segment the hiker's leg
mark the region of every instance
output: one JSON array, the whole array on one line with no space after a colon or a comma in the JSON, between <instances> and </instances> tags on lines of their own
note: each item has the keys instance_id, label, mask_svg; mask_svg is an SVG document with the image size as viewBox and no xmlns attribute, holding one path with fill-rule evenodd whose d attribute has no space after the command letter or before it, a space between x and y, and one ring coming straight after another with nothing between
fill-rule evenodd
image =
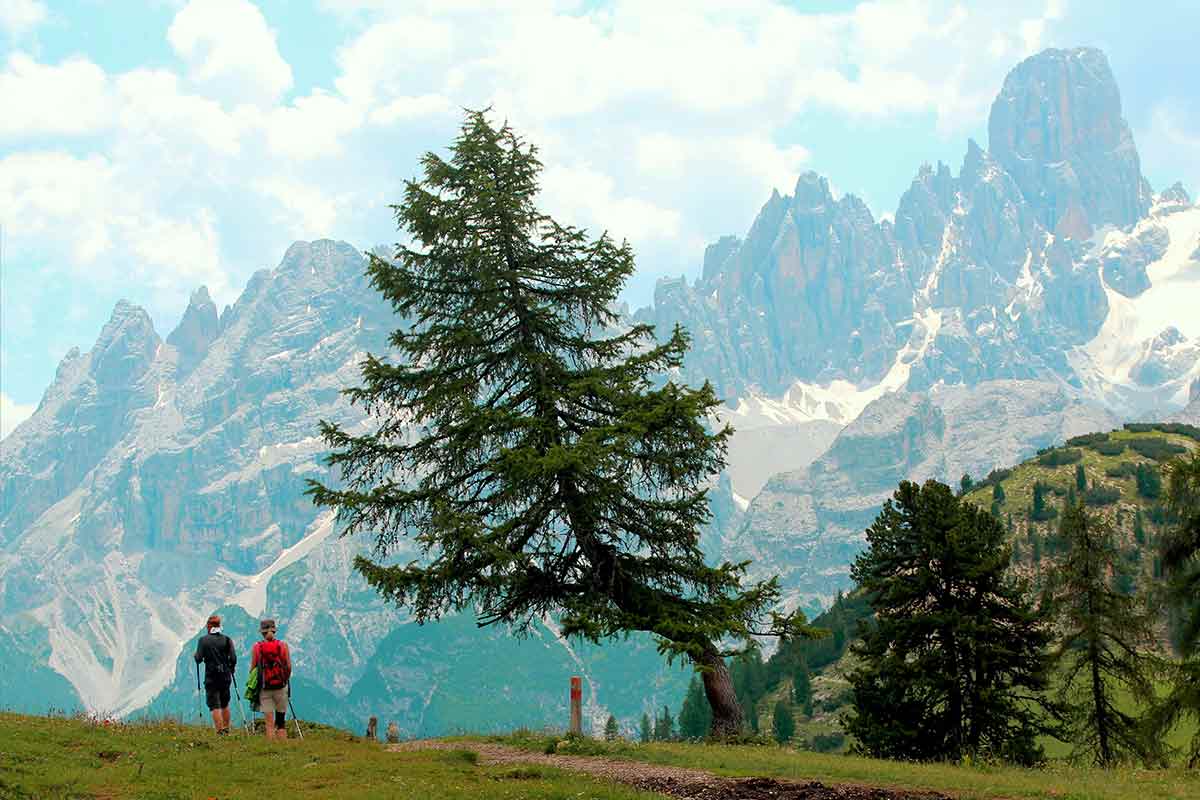
<instances>
[{"instance_id":1,"label":"hiker's leg","mask_svg":"<svg viewBox=\"0 0 1200 800\"><path fill-rule=\"evenodd\" d=\"M222 713L220 709L211 709L210 713L212 718L215 729L218 731L222 730Z\"/></svg>"},{"instance_id":2,"label":"hiker's leg","mask_svg":"<svg viewBox=\"0 0 1200 800\"><path fill-rule=\"evenodd\" d=\"M222 726L224 730L229 730L231 726L231 710L227 705L222 711Z\"/></svg>"},{"instance_id":3,"label":"hiker's leg","mask_svg":"<svg viewBox=\"0 0 1200 800\"><path fill-rule=\"evenodd\" d=\"M264 715L266 728L265 729L265 735L268 740L275 738L274 713L272 712L266 712Z\"/></svg>"}]
</instances>

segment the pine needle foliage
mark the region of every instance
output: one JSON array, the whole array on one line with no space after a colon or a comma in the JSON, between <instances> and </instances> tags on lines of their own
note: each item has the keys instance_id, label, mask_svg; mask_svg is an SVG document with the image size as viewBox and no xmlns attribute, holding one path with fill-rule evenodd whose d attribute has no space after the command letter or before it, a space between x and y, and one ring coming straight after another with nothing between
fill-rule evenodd
<instances>
[{"instance_id":1,"label":"pine needle foliage","mask_svg":"<svg viewBox=\"0 0 1200 800\"><path fill-rule=\"evenodd\" d=\"M743 585L746 564L707 565L698 544L699 529L710 517L705 485L724 467L730 427L710 430L706 422L719 403L709 383L694 389L666 379L680 367L690 338L679 326L660 344L649 325L623 327L615 308L619 291L635 269L631 246L557 222L535 207L541 165L535 151L506 125L494 128L483 111L470 111L446 161L432 152L422 158L423 180L408 182L394 216L413 243L397 245L393 260L368 254L369 280L405 322L388 339L396 357L368 354L361 365L361 384L344 392L378 424L361 436L324 421L320 432L332 451L326 462L340 473L337 487L310 480L313 502L336 509L345 535L368 533L376 540L371 557L357 557L355 567L385 599L410 608L419 622L472 607L481 625L506 624L519 634L545 615L559 615L565 633L596 641L633 631L650 631L668 656L688 656L703 670L724 670L718 641L747 641L780 594L775 580ZM403 564L390 559L407 539L417 543L421 558ZM794 621L770 615L778 628Z\"/></svg>"},{"instance_id":2,"label":"pine needle foliage","mask_svg":"<svg viewBox=\"0 0 1200 800\"><path fill-rule=\"evenodd\" d=\"M1059 700L1069 711L1070 739L1076 746L1075 757L1088 757L1101 767L1133 760L1156 764L1160 756L1155 738L1148 730L1146 720L1123 711L1117 701L1119 687L1124 687L1133 699L1148 709L1155 700L1153 679L1156 663L1151 654L1154 617L1143 600L1120 591L1120 578L1129 573L1129 565L1116 546L1112 529L1104 520L1087 512L1080 504L1065 507L1058 532L1067 547L1067 555L1051 579L1050 592L1053 596L1061 639L1055 656L1063 668Z\"/></svg>"},{"instance_id":3,"label":"pine needle foliage","mask_svg":"<svg viewBox=\"0 0 1200 800\"><path fill-rule=\"evenodd\" d=\"M876 613L875 625L863 629L861 642L852 647L861 664L851 673L853 711L844 721L859 750L873 756L924 761L993 758L1028 764L1042 759L1035 737L1049 728L1036 709L1043 707L1049 672L1047 648L1050 637L1044 614L1029 602L1025 590L1006 575L1010 559L1003 526L989 514L956 497L948 486L932 480L921 486L905 480L866 532L869 548L857 558L850 573L868 595Z\"/></svg>"},{"instance_id":4,"label":"pine needle foliage","mask_svg":"<svg viewBox=\"0 0 1200 800\"><path fill-rule=\"evenodd\" d=\"M1166 489L1167 505L1173 523L1168 529L1161 543L1162 574L1168 579L1167 599L1176 613L1182 617L1178 639L1182 660L1169 669L1171 689L1155 710L1156 729L1162 734L1187 717L1200 722L1200 451L1193 451L1189 456L1175 459L1168 465ZM1190 769L1200 766L1200 732L1190 742L1187 763Z\"/></svg>"}]
</instances>

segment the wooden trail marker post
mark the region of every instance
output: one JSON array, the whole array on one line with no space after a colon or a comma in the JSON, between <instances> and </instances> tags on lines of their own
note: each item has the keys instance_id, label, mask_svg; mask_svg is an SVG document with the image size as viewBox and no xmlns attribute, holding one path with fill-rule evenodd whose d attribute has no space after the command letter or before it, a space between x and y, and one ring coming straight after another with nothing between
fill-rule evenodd
<instances>
[{"instance_id":1,"label":"wooden trail marker post","mask_svg":"<svg viewBox=\"0 0 1200 800\"><path fill-rule=\"evenodd\" d=\"M582 714L581 705L582 695L581 678L578 676L572 676L570 680L570 733L578 736L582 735Z\"/></svg>"}]
</instances>

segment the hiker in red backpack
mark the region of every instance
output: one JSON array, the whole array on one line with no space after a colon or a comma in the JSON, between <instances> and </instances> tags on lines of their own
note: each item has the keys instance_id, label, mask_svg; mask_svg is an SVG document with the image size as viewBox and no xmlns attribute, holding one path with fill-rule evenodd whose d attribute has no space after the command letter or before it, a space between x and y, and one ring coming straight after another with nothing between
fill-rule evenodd
<instances>
[{"instance_id":1,"label":"hiker in red backpack","mask_svg":"<svg viewBox=\"0 0 1200 800\"><path fill-rule=\"evenodd\" d=\"M287 710L291 665L290 652L287 644L275 638L276 628L274 619L263 619L260 623L261 640L252 647L251 667L258 667L260 690L260 706L265 718L267 739L286 738L286 728L280 722Z\"/></svg>"}]
</instances>

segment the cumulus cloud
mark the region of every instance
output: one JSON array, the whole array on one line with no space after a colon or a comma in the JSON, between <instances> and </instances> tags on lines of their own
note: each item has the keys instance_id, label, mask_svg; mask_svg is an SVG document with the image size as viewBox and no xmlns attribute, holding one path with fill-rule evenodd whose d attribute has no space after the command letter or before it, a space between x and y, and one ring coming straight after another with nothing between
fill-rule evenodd
<instances>
[{"instance_id":1,"label":"cumulus cloud","mask_svg":"<svg viewBox=\"0 0 1200 800\"><path fill-rule=\"evenodd\" d=\"M628 239L635 244L653 239L674 237L680 230L681 216L678 211L662 207L646 199L620 193L612 177L586 164L573 166L553 165L546 168L542 175L541 196L548 209L562 221L592 229L597 233L606 229L617 240Z\"/></svg>"},{"instance_id":2,"label":"cumulus cloud","mask_svg":"<svg viewBox=\"0 0 1200 800\"><path fill-rule=\"evenodd\" d=\"M47 9L44 3L34 0L0 0L0 28L7 32L11 36L15 37L23 34L41 24L47 18Z\"/></svg>"},{"instance_id":3,"label":"cumulus cloud","mask_svg":"<svg viewBox=\"0 0 1200 800\"><path fill-rule=\"evenodd\" d=\"M32 415L36 408L35 404L22 404L14 402L7 394L0 392L0 439L7 437L19 424Z\"/></svg>"},{"instance_id":4,"label":"cumulus cloud","mask_svg":"<svg viewBox=\"0 0 1200 800\"><path fill-rule=\"evenodd\" d=\"M83 158L61 151L42 151L13 154L0 160L0 217L21 221L13 233L24 240L42 238L47 254L61 249L75 270L88 280L133 282L153 290L171 289L179 282L192 285L208 282L215 293L226 288L225 276L219 267L217 237L211 212L202 208L191 213L160 209L156 197L143 191L136 177L104 156L95 155Z\"/></svg>"},{"instance_id":5,"label":"cumulus cloud","mask_svg":"<svg viewBox=\"0 0 1200 800\"><path fill-rule=\"evenodd\" d=\"M347 204L347 195L334 195L315 185L287 177L270 177L256 181L255 189L278 204L271 215L276 224L286 229L292 239L313 239L330 237L335 229L336 220Z\"/></svg>"},{"instance_id":6,"label":"cumulus cloud","mask_svg":"<svg viewBox=\"0 0 1200 800\"><path fill-rule=\"evenodd\" d=\"M292 67L279 54L275 32L269 28L259 8L246 0L191 0L177 14L167 32L167 40L188 66L192 80L214 93L231 100L270 104L293 85Z\"/></svg>"},{"instance_id":7,"label":"cumulus cloud","mask_svg":"<svg viewBox=\"0 0 1200 800\"><path fill-rule=\"evenodd\" d=\"M41 64L25 53L17 52L11 55L0 77L0 108L7 110L0 114L0 136L79 135L96 133L108 126L111 102L107 77L102 69L86 58L75 57L56 65Z\"/></svg>"}]
</instances>

